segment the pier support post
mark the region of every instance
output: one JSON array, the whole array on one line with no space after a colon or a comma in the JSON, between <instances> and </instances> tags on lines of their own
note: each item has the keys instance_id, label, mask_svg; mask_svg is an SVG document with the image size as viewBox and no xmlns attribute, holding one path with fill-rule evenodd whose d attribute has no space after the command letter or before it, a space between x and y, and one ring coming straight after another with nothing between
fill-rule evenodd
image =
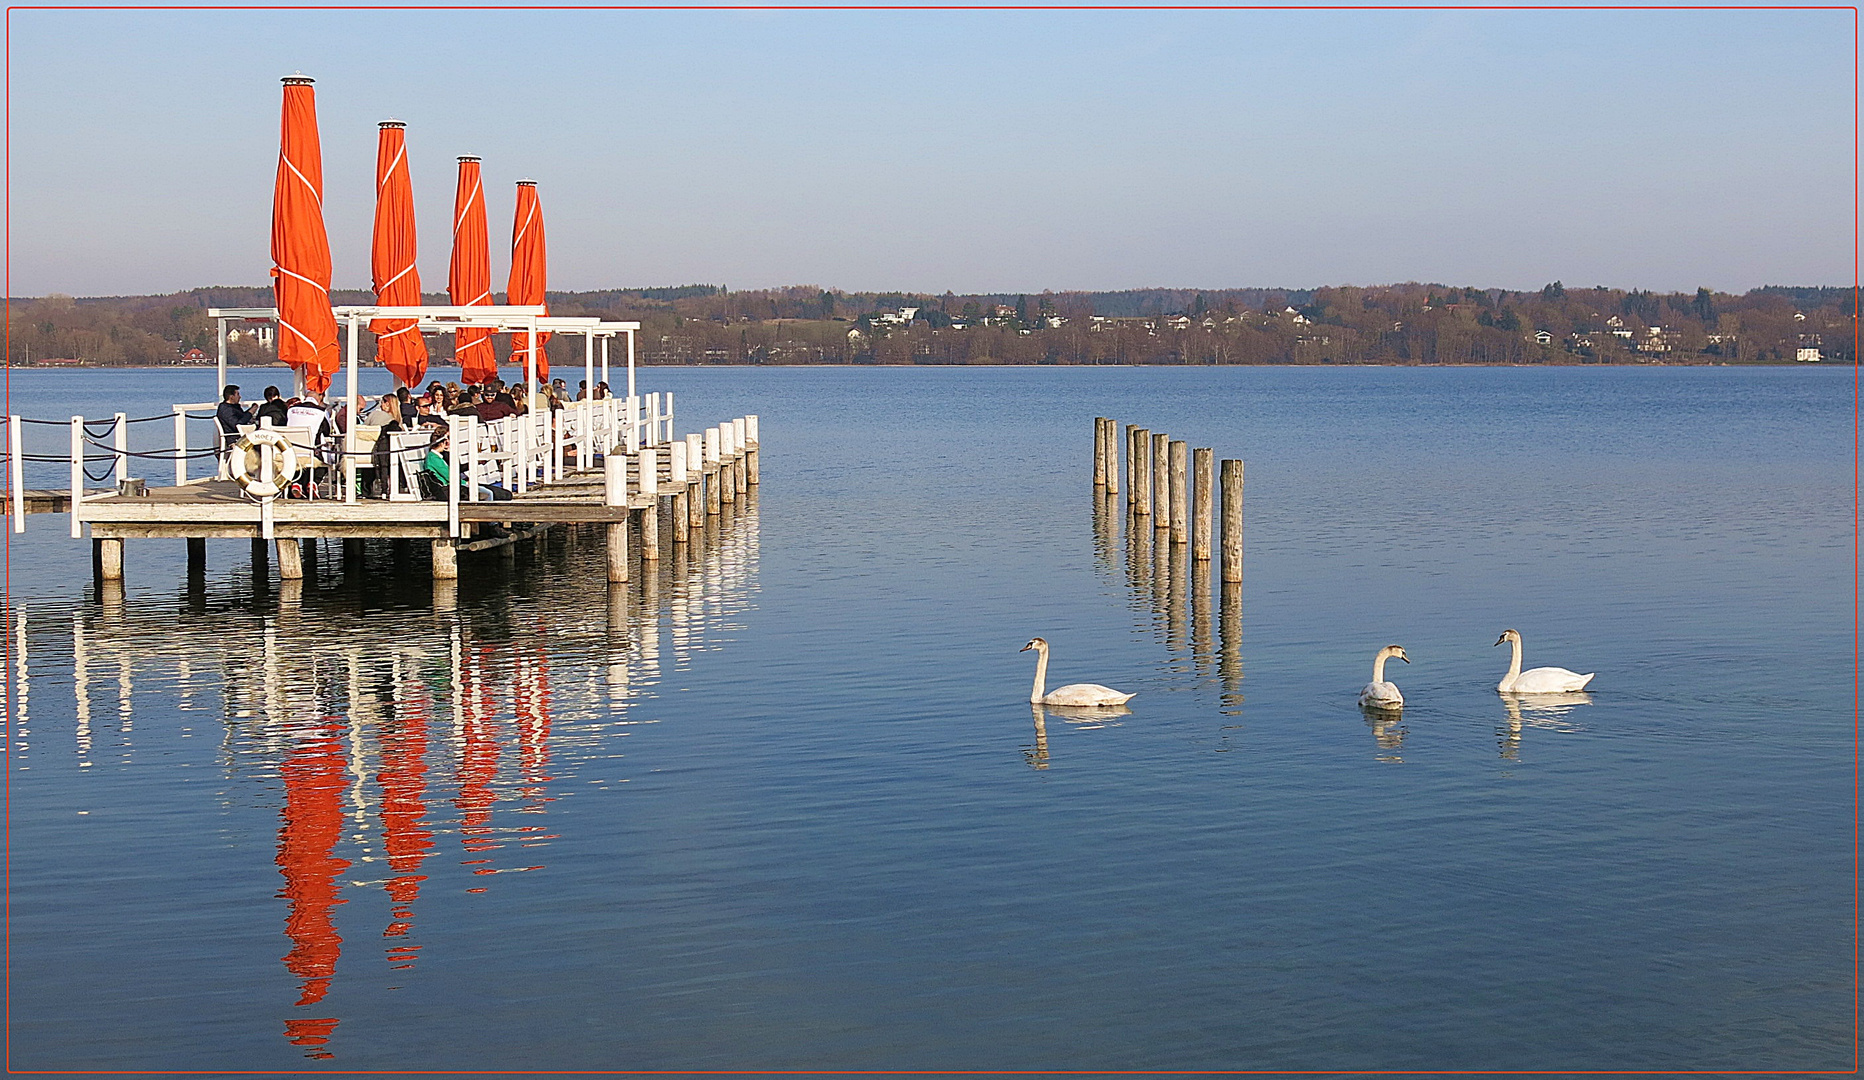
<instances>
[{"instance_id":1,"label":"pier support post","mask_svg":"<svg viewBox=\"0 0 1864 1080\"><path fill-rule=\"evenodd\" d=\"M360 573L364 557L364 544L361 538L346 538L343 542L344 569L346 574L353 574Z\"/></svg>"},{"instance_id":2,"label":"pier support post","mask_svg":"<svg viewBox=\"0 0 1864 1080\"><path fill-rule=\"evenodd\" d=\"M280 536L275 539L280 580L299 580L303 579L302 549L297 538Z\"/></svg>"},{"instance_id":3,"label":"pier support post","mask_svg":"<svg viewBox=\"0 0 1864 1080\"><path fill-rule=\"evenodd\" d=\"M1169 467L1170 539L1173 544L1182 545L1188 541L1189 492L1188 487L1188 444L1183 441L1172 441L1169 445Z\"/></svg>"},{"instance_id":4,"label":"pier support post","mask_svg":"<svg viewBox=\"0 0 1864 1080\"><path fill-rule=\"evenodd\" d=\"M1105 434L1103 451L1105 458L1103 470L1107 495L1117 495L1121 488L1118 475L1120 458L1118 447L1119 425L1114 418L1104 418Z\"/></svg>"},{"instance_id":5,"label":"pier support post","mask_svg":"<svg viewBox=\"0 0 1864 1080\"><path fill-rule=\"evenodd\" d=\"M657 561L659 557L659 528L658 497L656 496L648 505L640 510L641 556L644 561Z\"/></svg>"},{"instance_id":6,"label":"pier support post","mask_svg":"<svg viewBox=\"0 0 1864 1080\"><path fill-rule=\"evenodd\" d=\"M1214 451L1209 448L1197 448L1192 451L1192 495L1194 504L1191 519L1191 552L1193 560L1206 562L1211 559L1214 518Z\"/></svg>"},{"instance_id":7,"label":"pier support post","mask_svg":"<svg viewBox=\"0 0 1864 1080\"><path fill-rule=\"evenodd\" d=\"M610 584L625 583L629 580L627 527L626 522L611 522L606 527L606 553L607 579Z\"/></svg>"},{"instance_id":8,"label":"pier support post","mask_svg":"<svg viewBox=\"0 0 1864 1080\"><path fill-rule=\"evenodd\" d=\"M1226 583L1239 583L1243 581L1243 520L1244 461L1229 459L1221 462L1221 500L1222 522L1221 549L1221 580Z\"/></svg>"},{"instance_id":9,"label":"pier support post","mask_svg":"<svg viewBox=\"0 0 1864 1080\"><path fill-rule=\"evenodd\" d=\"M1125 482L1128 494L1128 508L1137 500L1137 481L1138 457L1135 453L1139 430L1136 425L1128 424L1124 426L1126 454Z\"/></svg>"},{"instance_id":10,"label":"pier support post","mask_svg":"<svg viewBox=\"0 0 1864 1080\"><path fill-rule=\"evenodd\" d=\"M1169 528L1169 434L1156 433L1151 436L1152 497L1154 526L1155 530L1165 530Z\"/></svg>"},{"instance_id":11,"label":"pier support post","mask_svg":"<svg viewBox=\"0 0 1864 1080\"><path fill-rule=\"evenodd\" d=\"M684 545L690 541L691 521L689 502L690 498L688 490L683 487L674 492L671 501L670 511L672 518L672 540L677 545Z\"/></svg>"},{"instance_id":12,"label":"pier support post","mask_svg":"<svg viewBox=\"0 0 1864 1080\"><path fill-rule=\"evenodd\" d=\"M1132 514L1142 517L1151 515L1152 473L1151 432L1146 428L1133 428L1129 456L1129 460L1133 471L1129 504Z\"/></svg>"},{"instance_id":13,"label":"pier support post","mask_svg":"<svg viewBox=\"0 0 1864 1080\"><path fill-rule=\"evenodd\" d=\"M123 577L123 542L119 539L101 539L93 538L94 567L95 577L103 581L121 581Z\"/></svg>"},{"instance_id":14,"label":"pier support post","mask_svg":"<svg viewBox=\"0 0 1864 1080\"><path fill-rule=\"evenodd\" d=\"M204 538L189 538L185 541L187 554L187 568L190 575L204 573L206 566L206 542Z\"/></svg>"},{"instance_id":15,"label":"pier support post","mask_svg":"<svg viewBox=\"0 0 1864 1080\"><path fill-rule=\"evenodd\" d=\"M262 576L269 563L269 550L270 546L266 540L257 538L251 541L252 562L256 576Z\"/></svg>"},{"instance_id":16,"label":"pier support post","mask_svg":"<svg viewBox=\"0 0 1864 1080\"><path fill-rule=\"evenodd\" d=\"M458 560L457 539L450 537L432 539L432 578L437 581L454 581L458 579Z\"/></svg>"},{"instance_id":17,"label":"pier support post","mask_svg":"<svg viewBox=\"0 0 1864 1080\"><path fill-rule=\"evenodd\" d=\"M759 454L760 440L758 428L758 416L753 414L746 417L746 478L749 488L759 485Z\"/></svg>"}]
</instances>

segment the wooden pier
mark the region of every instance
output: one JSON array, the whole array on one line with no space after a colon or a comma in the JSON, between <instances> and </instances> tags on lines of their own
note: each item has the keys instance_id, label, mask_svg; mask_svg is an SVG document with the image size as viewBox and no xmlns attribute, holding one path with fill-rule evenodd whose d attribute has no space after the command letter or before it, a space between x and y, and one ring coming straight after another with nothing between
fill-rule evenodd
<instances>
[{"instance_id":1,"label":"wooden pier","mask_svg":"<svg viewBox=\"0 0 1864 1080\"><path fill-rule=\"evenodd\" d=\"M574 425L573 421L522 437L523 450L485 456L485 425L453 424L466 451L450 443L447 456L452 474L496 473L516 480L513 498L482 499L477 485L450 485L445 499L356 497L355 466L331 467L325 498L255 498L232 478L187 476L185 445L173 453L178 483L159 487L125 477L130 455L117 453L110 474L118 487L101 489L79 487L86 461L111 460L112 454L86 455L82 423L73 421L71 490L25 489L16 442L5 499L18 532L29 514L70 512L73 538L89 527L95 575L106 582L123 579L123 543L132 540L186 540L191 568L204 566L207 539L249 539L256 559L267 557L261 545L272 542L281 580L304 577L300 541L321 539L426 541L432 546L432 576L438 581L458 578L458 554L501 548L561 526L606 525L609 582L628 582L630 525L639 539L639 558L650 562L661 558L662 542L685 546L760 482L758 416L746 416L675 440L670 413L651 405L644 416L629 398L626 423ZM615 442L609 449L563 449L572 439L577 446ZM161 460L162 453L134 455Z\"/></svg>"}]
</instances>

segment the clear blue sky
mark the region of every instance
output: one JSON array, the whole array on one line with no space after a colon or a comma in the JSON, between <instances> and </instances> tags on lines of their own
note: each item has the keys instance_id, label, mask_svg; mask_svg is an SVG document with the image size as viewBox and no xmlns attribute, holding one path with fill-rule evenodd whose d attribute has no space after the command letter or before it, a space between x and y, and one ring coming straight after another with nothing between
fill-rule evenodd
<instances>
[{"instance_id":1,"label":"clear blue sky","mask_svg":"<svg viewBox=\"0 0 1864 1080\"><path fill-rule=\"evenodd\" d=\"M1852 282L1854 86L1851 12L544 12L12 12L10 26L11 294L99 295L266 282L281 74L315 75L326 171L326 209L339 287L367 287L376 121L407 121L425 288L444 289L456 154L481 154L488 186L495 283L503 285L515 178L537 178L549 230L551 288L580 289L688 283L941 291L1288 286L1416 280L1530 289L1550 280L1669 290Z\"/></svg>"}]
</instances>

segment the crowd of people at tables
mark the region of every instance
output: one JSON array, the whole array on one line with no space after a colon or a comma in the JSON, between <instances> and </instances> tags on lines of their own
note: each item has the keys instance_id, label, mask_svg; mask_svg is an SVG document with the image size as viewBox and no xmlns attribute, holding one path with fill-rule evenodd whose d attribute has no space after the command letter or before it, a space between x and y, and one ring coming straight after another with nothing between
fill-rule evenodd
<instances>
[{"instance_id":1,"label":"crowd of people at tables","mask_svg":"<svg viewBox=\"0 0 1864 1080\"><path fill-rule=\"evenodd\" d=\"M580 381L574 398L560 377L527 396L522 387L494 378L478 385L434 381L418 393L404 386L365 405L359 412L359 427L376 430L368 465L359 464L359 481L369 498L388 497L393 433L430 432L421 478L425 497L443 498L453 479L446 457L450 418L471 415L486 423L532 411L560 410L573 401L609 398L609 384L597 381L592 394L586 381ZM311 490L314 468L335 466L348 428L347 401L341 398L327 404L316 392L285 400L276 386L265 387L263 401L252 408L242 404L240 386L227 385L215 414L225 451L242 438L241 426L266 426L307 430L320 464L306 468L287 490L287 497L302 497ZM511 499L511 493L497 484L478 483L479 494L486 499Z\"/></svg>"}]
</instances>

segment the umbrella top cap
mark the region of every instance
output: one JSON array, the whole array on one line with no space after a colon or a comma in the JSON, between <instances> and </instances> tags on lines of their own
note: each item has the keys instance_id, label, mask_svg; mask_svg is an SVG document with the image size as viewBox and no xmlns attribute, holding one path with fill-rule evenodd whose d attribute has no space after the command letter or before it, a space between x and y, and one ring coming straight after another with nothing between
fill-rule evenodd
<instances>
[{"instance_id":1,"label":"umbrella top cap","mask_svg":"<svg viewBox=\"0 0 1864 1080\"><path fill-rule=\"evenodd\" d=\"M521 178L515 182L520 186L536 186L537 181L527 178Z\"/></svg>"},{"instance_id":2,"label":"umbrella top cap","mask_svg":"<svg viewBox=\"0 0 1864 1080\"><path fill-rule=\"evenodd\" d=\"M479 156L475 155L461 155L456 159L460 162L477 162L481 160Z\"/></svg>"},{"instance_id":3,"label":"umbrella top cap","mask_svg":"<svg viewBox=\"0 0 1864 1080\"><path fill-rule=\"evenodd\" d=\"M378 123L379 128L387 129L388 128L405 128L406 123L397 119L391 118Z\"/></svg>"},{"instance_id":4,"label":"umbrella top cap","mask_svg":"<svg viewBox=\"0 0 1864 1080\"><path fill-rule=\"evenodd\" d=\"M314 84L314 78L306 75L299 70L291 75L283 77L281 80L285 85L310 85Z\"/></svg>"}]
</instances>

